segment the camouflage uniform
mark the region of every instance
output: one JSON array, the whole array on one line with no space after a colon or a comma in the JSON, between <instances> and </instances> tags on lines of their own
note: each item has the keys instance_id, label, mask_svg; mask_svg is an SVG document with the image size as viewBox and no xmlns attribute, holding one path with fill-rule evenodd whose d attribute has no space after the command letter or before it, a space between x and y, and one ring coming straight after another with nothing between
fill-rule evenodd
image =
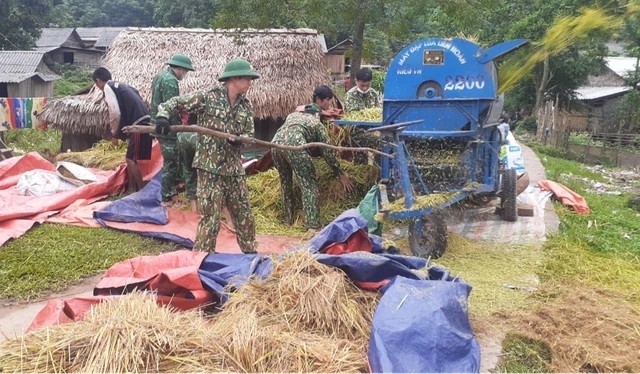
<instances>
[{"instance_id":1,"label":"camouflage uniform","mask_svg":"<svg viewBox=\"0 0 640 374\"><path fill-rule=\"evenodd\" d=\"M381 106L379 94L376 90L371 89L366 93L364 94L357 90L357 87L353 87L346 93L345 102L345 111L348 112L356 111ZM355 146L363 147L367 147L375 149L379 148L379 139L370 133L366 132L364 129L356 127L352 130L351 137ZM364 152L357 152L354 156L354 163L363 164L367 162L369 156Z\"/></svg>"},{"instance_id":2,"label":"camouflage uniform","mask_svg":"<svg viewBox=\"0 0 640 374\"><path fill-rule=\"evenodd\" d=\"M376 90L371 88L364 94L357 90L357 87L353 87L346 93L345 100L345 111L348 112L356 111L381 106L381 103L379 94Z\"/></svg>"},{"instance_id":3,"label":"camouflage uniform","mask_svg":"<svg viewBox=\"0 0 640 374\"><path fill-rule=\"evenodd\" d=\"M245 173L241 160L241 146L234 145L225 139L221 139L210 136L200 135L197 138L196 152L194 158L193 167L197 169L197 190L196 195L201 216L196 235L194 250L214 252L219 231L221 215L224 205L228 207L237 235L238 244L244 253L255 253L256 246L255 237L255 224L249 201L249 196ZM173 98L159 106L157 116L167 118L171 115L183 112L198 113L198 126L240 136L252 137L254 133L252 105L244 95L238 97L238 102L233 106L229 103L226 86L214 86L207 90L201 90L185 95Z\"/></svg>"},{"instance_id":4,"label":"camouflage uniform","mask_svg":"<svg viewBox=\"0 0 640 374\"><path fill-rule=\"evenodd\" d=\"M307 150L299 151L281 150L273 148L271 150L274 163L278 171L281 185L281 196L285 223L293 224L293 175L295 174L300 183L302 192L302 204L306 219L306 227L314 229L320 228L319 213L319 194L315 168L310 154ZM311 114L295 112L287 117L285 122L278 130L272 139L272 143L295 146L313 142L320 142L327 143L328 139L325 126L321 122L319 118ZM337 176L342 174L338 160L330 149L323 148L321 152L325 160Z\"/></svg>"},{"instance_id":5,"label":"camouflage uniform","mask_svg":"<svg viewBox=\"0 0 640 374\"><path fill-rule=\"evenodd\" d=\"M179 132L177 136L176 142L178 150L180 161L179 163L182 169L181 175L183 176L185 185L185 195L189 200L196 199L197 175L196 169L192 166L196 150L197 140L198 135L194 132Z\"/></svg>"},{"instance_id":6,"label":"camouflage uniform","mask_svg":"<svg viewBox=\"0 0 640 374\"><path fill-rule=\"evenodd\" d=\"M162 197L162 201L169 201L177 194L176 187L180 178L180 170L179 157L175 133L170 133L167 135L157 135L161 148L163 159L163 169L161 193ZM158 105L165 102L175 96L179 96L179 83L178 79L170 67L168 67L153 78L151 90L152 94L150 113L152 124L155 124L158 109ZM169 119L171 125L181 125L179 113L174 113Z\"/></svg>"}]
</instances>

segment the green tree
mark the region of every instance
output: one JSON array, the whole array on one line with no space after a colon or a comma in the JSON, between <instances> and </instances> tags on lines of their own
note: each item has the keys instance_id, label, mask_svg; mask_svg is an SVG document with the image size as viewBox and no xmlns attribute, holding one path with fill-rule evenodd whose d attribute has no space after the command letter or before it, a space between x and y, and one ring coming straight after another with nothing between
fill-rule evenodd
<instances>
[{"instance_id":1,"label":"green tree","mask_svg":"<svg viewBox=\"0 0 640 374\"><path fill-rule=\"evenodd\" d=\"M379 63L386 62L399 50L407 44L424 36L453 36L460 32L470 34L475 33L483 12L498 4L497 0L342 0L328 2L298 0L218 0L217 13L212 26L221 28L238 27L242 28L305 27L314 28L324 33L328 40L338 41L338 36L352 38L353 47L350 53L352 73L359 68L363 57L371 58Z\"/></svg>"},{"instance_id":2,"label":"green tree","mask_svg":"<svg viewBox=\"0 0 640 374\"><path fill-rule=\"evenodd\" d=\"M48 16L53 7L53 0L4 0L0 8L0 50L27 50L34 46L37 39L40 35L40 29L47 26L48 20Z\"/></svg>"},{"instance_id":3,"label":"green tree","mask_svg":"<svg viewBox=\"0 0 640 374\"><path fill-rule=\"evenodd\" d=\"M62 0L62 3L55 7L53 14L55 14L54 23L60 27L103 27L107 26L122 27L130 26L144 27L155 26L154 18L155 6L154 0Z\"/></svg>"},{"instance_id":4,"label":"green tree","mask_svg":"<svg viewBox=\"0 0 640 374\"><path fill-rule=\"evenodd\" d=\"M170 27L170 26L179 27L204 28L210 27L215 15L216 5L214 0L186 0L178 2L171 0L155 0L155 4L154 19L157 26Z\"/></svg>"},{"instance_id":5,"label":"green tree","mask_svg":"<svg viewBox=\"0 0 640 374\"><path fill-rule=\"evenodd\" d=\"M611 38L612 32L607 24L603 27L593 28L597 23L593 18L596 13L580 13L584 7L601 7L601 0L536 0L535 1L503 4L496 12L496 17L512 21L504 25L505 31L503 35L506 39L525 38L530 40L535 44L526 50L526 57L536 54L543 57L529 74L524 75L515 90L527 90L528 94L522 92L515 94L526 99L517 106L524 107L535 112L547 98L559 99L563 108L570 104L575 95L575 89L586 83L588 76L600 72L603 68L603 57L606 53L604 42ZM606 14L609 18L619 10L609 2ZM522 54L510 60L510 64L523 64ZM492 38L487 32L495 31L495 27L489 27L484 31L487 38ZM564 46L567 40L572 41ZM530 79L534 82L524 82ZM531 86L536 88L531 92Z\"/></svg>"}]
</instances>

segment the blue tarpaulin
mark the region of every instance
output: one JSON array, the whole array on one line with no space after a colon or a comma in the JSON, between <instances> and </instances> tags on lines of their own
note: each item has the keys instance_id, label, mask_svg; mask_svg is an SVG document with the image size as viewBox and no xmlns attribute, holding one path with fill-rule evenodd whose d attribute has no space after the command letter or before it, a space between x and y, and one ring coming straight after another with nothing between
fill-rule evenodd
<instances>
[{"instance_id":1,"label":"blue tarpaulin","mask_svg":"<svg viewBox=\"0 0 640 374\"><path fill-rule=\"evenodd\" d=\"M152 180L147 183L145 187L139 191L118 200L101 210L94 212L94 217L98 220L103 220L121 222L141 222L152 223L162 225L168 223L168 218L166 208L160 205L160 195L162 172L158 172Z\"/></svg>"},{"instance_id":2,"label":"blue tarpaulin","mask_svg":"<svg viewBox=\"0 0 640 374\"><path fill-rule=\"evenodd\" d=\"M106 207L93 213L95 220L103 226L109 226L108 221L114 222L135 223L147 223L157 225L166 225L168 222L168 214L167 209L160 204L161 200L161 187L162 171L160 171L141 190L116 201L110 204ZM167 231L148 231L142 230L132 224L129 229L121 228L117 228L118 230L136 233L143 236L172 241L188 248L193 248L193 242L191 239L177 235Z\"/></svg>"},{"instance_id":3,"label":"blue tarpaulin","mask_svg":"<svg viewBox=\"0 0 640 374\"><path fill-rule=\"evenodd\" d=\"M439 373L448 372L480 372L480 348L474 337L467 313L467 300L471 287L461 281L441 280L417 280L398 276L383 290L384 294L379 302L374 315L368 353L369 362L373 372L409 372L416 373L435 372Z\"/></svg>"},{"instance_id":4,"label":"blue tarpaulin","mask_svg":"<svg viewBox=\"0 0 640 374\"><path fill-rule=\"evenodd\" d=\"M372 372L478 372L480 368L480 350L470 325L467 309L467 299L472 288L458 278L451 277L446 269L435 267L428 268L428 261L421 258L380 253L379 254L358 252L336 255L322 254L320 249L329 243L346 240L350 234L366 226L366 220L354 209L345 212L310 241L311 247L300 247L315 253L319 262L342 269L353 281L378 283L385 280L389 281L380 291L383 295L375 312L373 322L368 354ZM199 273L203 285L224 300L224 288L231 282L234 287L241 286L251 275L266 278L272 269L271 258L262 255L222 254L208 254L200 266Z\"/></svg>"}]
</instances>

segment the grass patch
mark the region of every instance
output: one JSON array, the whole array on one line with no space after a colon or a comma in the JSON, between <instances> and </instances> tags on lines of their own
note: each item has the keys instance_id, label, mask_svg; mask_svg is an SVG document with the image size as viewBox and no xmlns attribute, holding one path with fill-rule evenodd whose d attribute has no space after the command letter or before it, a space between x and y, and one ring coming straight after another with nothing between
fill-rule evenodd
<instances>
[{"instance_id":1,"label":"grass patch","mask_svg":"<svg viewBox=\"0 0 640 374\"><path fill-rule=\"evenodd\" d=\"M541 282L538 292L531 294L527 301L528 307L521 311L513 312L507 320L511 330L503 344L503 356L498 366L500 372L637 372L640 367L637 361L637 342L639 337L640 299L640 223L637 212L626 207L628 197L595 193L592 188L593 182L612 183L608 169L594 171L581 164L543 153L538 148L539 156L547 171L548 179L561 183L585 198L591 210L590 215L581 215L556 202L555 209L560 220L560 232L548 237L542 248L544 262L535 269Z\"/></svg>"},{"instance_id":2,"label":"grass patch","mask_svg":"<svg viewBox=\"0 0 640 374\"><path fill-rule=\"evenodd\" d=\"M103 272L116 263L126 259L143 255L155 255L181 248L174 244L163 242L133 234L124 233L105 228L88 228L45 223L31 230L27 234L7 243L0 248L0 299L19 300L29 300L41 298L51 292L65 289L70 285L79 283L82 278Z\"/></svg>"},{"instance_id":3,"label":"grass patch","mask_svg":"<svg viewBox=\"0 0 640 374\"><path fill-rule=\"evenodd\" d=\"M561 205L556 203L556 211L561 221L561 235L556 235L547 243L546 248L583 248L596 252L613 254L617 257L625 257L629 259L637 259L640 254L640 221L636 211L628 207L628 196L623 194L619 196L590 192L590 181L601 182L608 182L607 178L602 174L592 171L577 163L543 155L541 158L547 172L548 179L561 183L584 197L591 211L590 215L580 215Z\"/></svg>"},{"instance_id":4,"label":"grass patch","mask_svg":"<svg viewBox=\"0 0 640 374\"><path fill-rule=\"evenodd\" d=\"M93 83L92 77L93 71L92 69L84 68L72 65L64 65L58 64L55 68L62 76L62 78L56 81L55 80L53 93L55 97L59 97L71 95L79 91L90 87Z\"/></svg>"},{"instance_id":5,"label":"grass patch","mask_svg":"<svg viewBox=\"0 0 640 374\"><path fill-rule=\"evenodd\" d=\"M60 148L61 145L62 133L58 131L50 129L45 131L34 129L10 129L2 133L5 144L14 150L14 155L22 155L31 152L37 152L41 154L45 154L45 149L56 153Z\"/></svg>"},{"instance_id":6,"label":"grass patch","mask_svg":"<svg viewBox=\"0 0 640 374\"><path fill-rule=\"evenodd\" d=\"M503 342L503 355L497 369L501 372L512 373L547 373L552 371L550 365L552 357L552 353L550 347L545 342L527 337L522 335L510 333L506 336Z\"/></svg>"},{"instance_id":7,"label":"grass patch","mask_svg":"<svg viewBox=\"0 0 640 374\"><path fill-rule=\"evenodd\" d=\"M534 271L541 261L541 251L532 246L508 244L499 244L482 241L471 241L456 233L449 232L448 245L445 256L435 261L439 265L452 270L453 274L474 287L469 298L469 311L474 317L487 316L499 311L519 309L526 306L529 293L539 285Z\"/></svg>"}]
</instances>

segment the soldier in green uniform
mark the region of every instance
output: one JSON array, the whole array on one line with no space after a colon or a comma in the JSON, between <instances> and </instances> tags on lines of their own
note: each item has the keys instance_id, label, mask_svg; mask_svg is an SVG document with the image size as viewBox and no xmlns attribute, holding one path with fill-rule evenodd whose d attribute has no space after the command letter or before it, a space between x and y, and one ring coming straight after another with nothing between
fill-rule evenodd
<instances>
[{"instance_id":1,"label":"soldier in green uniform","mask_svg":"<svg viewBox=\"0 0 640 374\"><path fill-rule=\"evenodd\" d=\"M345 98L345 111L348 112L361 110L381 106L380 95L375 89L371 88L371 82L373 78L373 75L371 70L367 68L362 68L357 71L355 77L356 81L356 85L347 91Z\"/></svg>"},{"instance_id":2,"label":"soldier in green uniform","mask_svg":"<svg viewBox=\"0 0 640 374\"><path fill-rule=\"evenodd\" d=\"M311 232L320 229L319 212L319 194L315 168L310 153L306 150L299 151L283 150L272 148L271 150L274 163L278 171L280 179L284 221L289 224L293 224L293 175L295 174L300 183L302 192L302 204L306 219L306 226ZM272 143L286 145L297 146L312 142L319 142L328 143L328 138L325 127L320 118L322 111L328 109L333 98L333 93L329 87L323 85L318 87L314 90L313 99L314 103L305 106L304 111L291 113L273 137ZM340 180L346 191L352 190L352 184L348 175L341 170L338 160L330 149L322 148L322 156Z\"/></svg>"},{"instance_id":3,"label":"soldier in green uniform","mask_svg":"<svg viewBox=\"0 0 640 374\"><path fill-rule=\"evenodd\" d=\"M194 71L191 60L188 56L181 54L174 54L167 63L168 67L155 76L153 80L151 89L152 93L150 110L151 122L155 125L159 105L176 96L180 96L179 87L179 81L183 79L189 71ZM165 135L157 135L161 148L163 159L162 182L161 189L162 205L169 206L173 204L173 198L177 193L176 188L180 179L180 173L179 156L176 141L176 133L170 133ZM181 122L179 113L174 113L169 120L171 125L180 125Z\"/></svg>"},{"instance_id":4,"label":"soldier in green uniform","mask_svg":"<svg viewBox=\"0 0 640 374\"><path fill-rule=\"evenodd\" d=\"M176 141L179 157L179 164L185 185L185 195L190 201L191 211L197 212L196 188L197 188L197 169L193 168L192 166L195 155L198 135L194 132L179 132L176 137Z\"/></svg>"},{"instance_id":5,"label":"soldier in green uniform","mask_svg":"<svg viewBox=\"0 0 640 374\"><path fill-rule=\"evenodd\" d=\"M197 202L201 216L196 235L194 250L215 252L216 243L223 207L228 207L236 231L238 244L244 253L256 253L255 224L249 201L249 193L246 180L246 175L241 160L242 142L202 135L198 135L193 167L197 169ZM259 78L258 74L246 60L235 59L227 63L223 72L218 79L223 84L173 98L158 107L156 122L156 133L165 135L170 132L170 120L172 115L185 112L198 114L196 125L242 137L253 137L254 129L252 105L245 95L251 87L253 80Z\"/></svg>"},{"instance_id":6,"label":"soldier in green uniform","mask_svg":"<svg viewBox=\"0 0 640 374\"><path fill-rule=\"evenodd\" d=\"M373 78L372 70L365 68L357 70L355 77L356 81L356 85L347 92L345 98L345 112L351 112L381 106L381 102L379 93L371 87L371 82ZM357 146L376 149L379 147L378 138L371 134L360 128L355 128L351 134L351 138ZM362 164L367 162L369 156L364 152L356 152L353 162Z\"/></svg>"}]
</instances>

